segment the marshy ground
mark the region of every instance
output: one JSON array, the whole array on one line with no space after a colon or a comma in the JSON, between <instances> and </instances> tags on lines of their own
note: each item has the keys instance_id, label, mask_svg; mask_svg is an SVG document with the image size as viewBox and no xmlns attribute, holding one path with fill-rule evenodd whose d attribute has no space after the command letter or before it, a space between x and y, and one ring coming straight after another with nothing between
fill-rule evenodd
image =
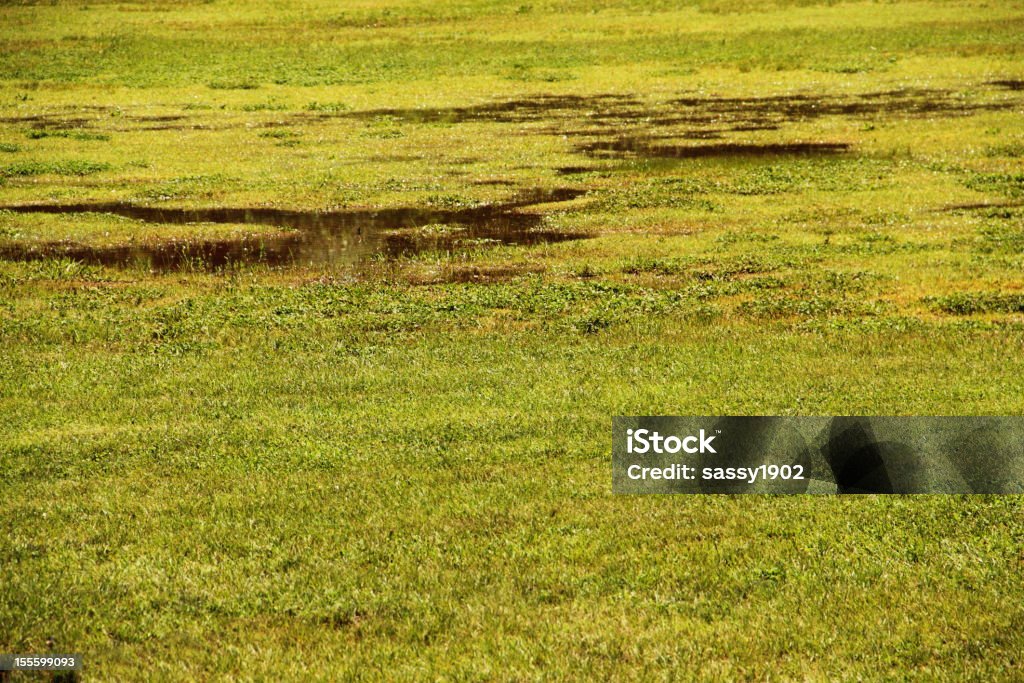
<instances>
[{"instance_id":1,"label":"marshy ground","mask_svg":"<svg viewBox=\"0 0 1024 683\"><path fill-rule=\"evenodd\" d=\"M583 678L832 679L1013 680L1024 665L1024 515L1017 497L612 497L610 418L630 414L1018 414L1024 407L1024 2L637 2L622 0L511 3L360 0L354 3L19 3L0 6L0 536L0 652L78 651L97 679L310 677L421 678Z\"/></svg>"}]
</instances>

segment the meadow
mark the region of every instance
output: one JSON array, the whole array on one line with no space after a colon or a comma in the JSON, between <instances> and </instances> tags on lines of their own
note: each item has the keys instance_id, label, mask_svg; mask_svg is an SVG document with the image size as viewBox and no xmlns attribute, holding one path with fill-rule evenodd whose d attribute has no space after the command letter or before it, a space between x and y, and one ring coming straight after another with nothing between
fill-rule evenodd
<instances>
[{"instance_id":1,"label":"meadow","mask_svg":"<svg viewBox=\"0 0 1024 683\"><path fill-rule=\"evenodd\" d=\"M82 652L85 680L537 680L1019 680L1024 673L1024 507L1017 496L614 496L611 492L611 418L616 415L1016 415L1024 402L1024 1L848 2L712 0L416 0L156 2L13 2L0 4L0 653Z\"/></svg>"}]
</instances>

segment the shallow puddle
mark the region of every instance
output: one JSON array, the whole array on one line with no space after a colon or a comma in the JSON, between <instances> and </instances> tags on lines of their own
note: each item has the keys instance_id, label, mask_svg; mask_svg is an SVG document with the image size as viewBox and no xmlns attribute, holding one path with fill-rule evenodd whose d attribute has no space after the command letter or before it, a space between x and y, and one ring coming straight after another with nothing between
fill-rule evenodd
<instances>
[{"instance_id":1,"label":"shallow puddle","mask_svg":"<svg viewBox=\"0 0 1024 683\"><path fill-rule=\"evenodd\" d=\"M14 205L0 208L21 213L108 213L152 223L177 224L204 223L268 225L290 230L283 234L266 237L253 236L235 240L158 242L98 247L72 243L14 244L0 245L0 258L11 260L34 260L63 257L93 264L122 267L137 266L160 272L183 270L218 270L242 264L262 264L272 266L351 265L373 257L393 258L431 250L466 250L475 246L548 243L586 238L585 234L543 229L543 214L519 211L530 206L572 200L585 192L574 188L524 192L504 203L456 209L421 207L325 212L313 212L258 208L179 209L116 203L45 205Z\"/></svg>"},{"instance_id":2,"label":"shallow puddle","mask_svg":"<svg viewBox=\"0 0 1024 683\"><path fill-rule=\"evenodd\" d=\"M777 129L780 125L831 116L869 117L879 115L923 116L927 115L964 116L977 112L1007 109L1016 106L1015 102L971 102L955 92L937 89L901 89L840 96L791 95L742 98L707 96L682 97L663 102L646 103L633 96L605 94L589 96L542 96L461 107L388 109L318 114L317 118L345 118L367 120L393 119L400 122L449 124L473 122L521 123L538 122L584 122L591 127L590 133L629 125L649 127L683 126L705 134L709 125L717 133ZM999 88L1017 90L1019 81L1003 80L989 83Z\"/></svg>"},{"instance_id":3,"label":"shallow puddle","mask_svg":"<svg viewBox=\"0 0 1024 683\"><path fill-rule=\"evenodd\" d=\"M983 202L965 203L946 205L936 210L939 211L948 212L965 211L996 210L1001 209L1008 209L1024 207L1024 202L1014 201L1007 201L1003 202Z\"/></svg>"},{"instance_id":4,"label":"shallow puddle","mask_svg":"<svg viewBox=\"0 0 1024 683\"><path fill-rule=\"evenodd\" d=\"M116 111L110 107L77 107L45 114L0 117L0 124L20 124L32 129L94 128L119 131L220 130L231 128L268 128L298 125L309 122L344 119L378 122L449 125L471 123L540 124L526 133L546 132L551 134L590 136L621 132L625 127L633 131L673 128L677 137L709 138L747 131L775 130L787 124L834 116L870 118L881 116L901 116L911 118L926 116L956 117L1020 107L1019 97L986 102L972 101L954 90L906 88L844 95L795 94L758 97L723 97L703 94L651 102L631 94L542 95L463 106L427 108L385 108L356 111L319 111L281 112L274 121L212 122L205 117L198 121L185 114L147 115L119 115L116 120L109 117ZM985 85L996 91L1024 91L1024 80L1009 78L988 81ZM95 116L87 118L81 114L95 110Z\"/></svg>"},{"instance_id":5,"label":"shallow puddle","mask_svg":"<svg viewBox=\"0 0 1024 683\"><path fill-rule=\"evenodd\" d=\"M801 94L742 98L708 95L679 97L661 102L645 102L634 96L605 94L589 96L539 96L460 107L389 109L319 114L320 118L338 118L405 123L461 124L470 123L539 124L533 129L521 129L518 134L553 133L572 140L574 152L597 158L649 157L654 158L692 158L738 156L831 155L847 151L848 145L840 143L759 144L735 139L745 133L779 130L788 125L829 117L844 117L871 120L881 117L959 117L981 112L1011 109L1020 103L1006 98L992 102L971 101L958 92L938 89L901 89L834 96ZM719 144L675 144L667 140L723 141ZM1015 81L994 81L988 85L1002 89L1014 89Z\"/></svg>"},{"instance_id":6,"label":"shallow puddle","mask_svg":"<svg viewBox=\"0 0 1024 683\"><path fill-rule=\"evenodd\" d=\"M648 139L632 138L619 138L608 141L598 141L577 145L576 150L592 156L601 157L620 156L634 156L652 158L671 158L688 159L718 157L756 157L796 155L833 155L848 151L849 145L845 143L791 143L767 144L726 143L683 145L652 144Z\"/></svg>"},{"instance_id":7,"label":"shallow puddle","mask_svg":"<svg viewBox=\"0 0 1024 683\"><path fill-rule=\"evenodd\" d=\"M1004 79L1000 80L989 81L989 84L1009 90L1016 91L1020 91L1024 90L1024 80L1018 79Z\"/></svg>"}]
</instances>

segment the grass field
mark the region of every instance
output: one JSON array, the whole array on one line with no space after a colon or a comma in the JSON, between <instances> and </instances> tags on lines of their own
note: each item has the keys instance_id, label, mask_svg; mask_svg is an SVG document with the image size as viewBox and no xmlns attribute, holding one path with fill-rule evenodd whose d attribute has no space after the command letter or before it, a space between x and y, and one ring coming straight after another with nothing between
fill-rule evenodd
<instances>
[{"instance_id":1,"label":"grass field","mask_svg":"<svg viewBox=\"0 0 1024 683\"><path fill-rule=\"evenodd\" d=\"M545 0L215 2L20 2L0 3L0 653L82 652L85 680L325 679L1022 680L1024 671L1024 505L1014 496L912 497L612 496L609 432L613 415L1020 415L1024 395L1024 2L947 0L904 2Z\"/></svg>"}]
</instances>

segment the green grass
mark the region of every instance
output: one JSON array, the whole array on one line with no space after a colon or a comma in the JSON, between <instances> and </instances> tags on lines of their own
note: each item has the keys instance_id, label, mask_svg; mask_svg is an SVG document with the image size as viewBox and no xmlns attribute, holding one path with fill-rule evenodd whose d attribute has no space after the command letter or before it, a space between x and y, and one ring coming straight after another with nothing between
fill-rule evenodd
<instances>
[{"instance_id":1,"label":"green grass","mask_svg":"<svg viewBox=\"0 0 1024 683\"><path fill-rule=\"evenodd\" d=\"M364 210L415 207L456 211L507 200L528 189L581 189L580 198L523 209L543 214L542 228L587 234L589 239L529 246L472 245L338 266L195 268L163 274L58 258L0 263L0 652L83 652L86 679L394 679L1015 680L1023 662L1022 505L1015 497L628 497L611 495L610 418L629 414L1019 414L1024 407L1024 214L1020 164L1022 92L999 82L1020 81L1024 3L956 0L882 3L554 1L225 3L10 3L0 8L0 204L129 202L147 206ZM106 213L0 213L0 254L55 244L101 248L276 236L270 225L145 223ZM459 226L429 224L418 235L449 234Z\"/></svg>"},{"instance_id":2,"label":"green grass","mask_svg":"<svg viewBox=\"0 0 1024 683\"><path fill-rule=\"evenodd\" d=\"M158 244L175 240L238 240L254 236L269 236L289 232L268 226L249 224L200 223L176 224L151 223L114 215L94 212L59 214L19 213L0 209L0 247L6 245L28 247L66 243L94 247L109 247L130 244ZM5 282L16 282L19 278L17 271L2 276Z\"/></svg>"},{"instance_id":3,"label":"green grass","mask_svg":"<svg viewBox=\"0 0 1024 683\"><path fill-rule=\"evenodd\" d=\"M24 162L10 164L0 168L0 177L10 177L47 175L48 174L70 176L82 176L109 170L112 166L103 162L94 162L82 160L63 160L51 162Z\"/></svg>"}]
</instances>

